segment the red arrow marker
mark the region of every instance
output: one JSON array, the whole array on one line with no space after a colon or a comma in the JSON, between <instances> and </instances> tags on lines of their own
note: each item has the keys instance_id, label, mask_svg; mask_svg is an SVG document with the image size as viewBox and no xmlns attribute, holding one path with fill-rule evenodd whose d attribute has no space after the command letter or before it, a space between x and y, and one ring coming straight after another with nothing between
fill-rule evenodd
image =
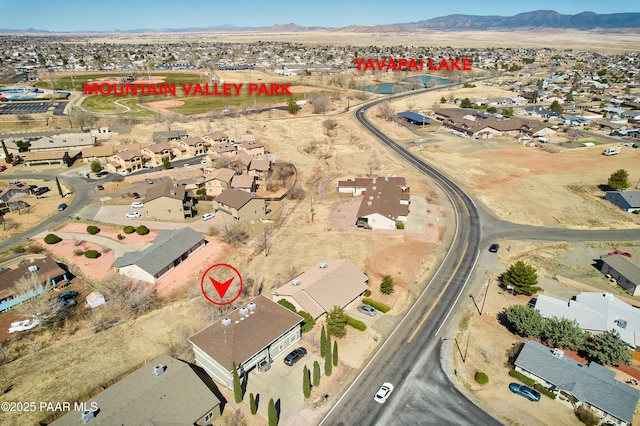
<instances>
[{"instance_id":1,"label":"red arrow marker","mask_svg":"<svg viewBox=\"0 0 640 426\"><path fill-rule=\"evenodd\" d=\"M225 297L224 296L229 288L234 278L235 277L233 277L222 283L221 283L214 279L210 277L209 278L215 288L221 299Z\"/></svg>"}]
</instances>

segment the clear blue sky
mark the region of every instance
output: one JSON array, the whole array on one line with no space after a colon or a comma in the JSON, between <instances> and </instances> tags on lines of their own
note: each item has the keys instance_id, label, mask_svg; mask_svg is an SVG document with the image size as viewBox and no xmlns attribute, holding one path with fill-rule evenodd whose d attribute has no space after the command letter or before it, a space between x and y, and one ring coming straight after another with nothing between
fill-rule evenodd
<instances>
[{"instance_id":1,"label":"clear blue sky","mask_svg":"<svg viewBox=\"0 0 640 426\"><path fill-rule=\"evenodd\" d=\"M413 22L451 14L491 15L509 16L519 13L542 9L555 11L565 14L574 14L586 11L602 13L640 12L640 0L617 0L612 2L600 0L541 0L528 2L509 0L461 0L451 1L415 0L393 1L371 0L322 0L318 1L298 0L294 1L268 0L161 0L152 1L126 0L83 0L0 0L0 28L19 29L32 28L53 31L71 31L92 30L96 31L125 30L145 28L178 28L229 25L253 27L292 23L304 26L340 27L350 25L371 25Z\"/></svg>"}]
</instances>

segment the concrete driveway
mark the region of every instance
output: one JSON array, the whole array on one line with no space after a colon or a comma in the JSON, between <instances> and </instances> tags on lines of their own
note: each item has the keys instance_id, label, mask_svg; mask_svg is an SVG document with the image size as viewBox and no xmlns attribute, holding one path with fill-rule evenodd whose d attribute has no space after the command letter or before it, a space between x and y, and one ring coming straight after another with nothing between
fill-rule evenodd
<instances>
[{"instance_id":1,"label":"concrete driveway","mask_svg":"<svg viewBox=\"0 0 640 426\"><path fill-rule=\"evenodd\" d=\"M324 361L318 354L314 353L307 348L308 354L291 367L284 364L284 359L287 354L297 347L302 346L302 342L298 342L272 361L271 368L265 372L260 371L255 367L249 374L244 402L249 403L249 393L253 393L258 399L258 414L268 420L268 407L269 399L273 398L276 403L280 402L280 419L279 424L287 424L287 419L304 407L304 397L302 387L304 364L313 375L313 362L317 360L320 365L322 375L324 375Z\"/></svg>"}]
</instances>

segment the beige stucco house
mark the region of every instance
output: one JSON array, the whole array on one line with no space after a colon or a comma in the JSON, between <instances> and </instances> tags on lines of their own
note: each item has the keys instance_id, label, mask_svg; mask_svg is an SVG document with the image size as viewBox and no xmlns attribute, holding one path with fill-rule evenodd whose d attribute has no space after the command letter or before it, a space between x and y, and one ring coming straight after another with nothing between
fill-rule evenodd
<instances>
[{"instance_id":1,"label":"beige stucco house","mask_svg":"<svg viewBox=\"0 0 640 426\"><path fill-rule=\"evenodd\" d=\"M214 211L228 214L238 221L247 221L264 218L266 211L266 202L263 198L258 198L246 191L235 189L227 189L214 198L213 205Z\"/></svg>"}]
</instances>

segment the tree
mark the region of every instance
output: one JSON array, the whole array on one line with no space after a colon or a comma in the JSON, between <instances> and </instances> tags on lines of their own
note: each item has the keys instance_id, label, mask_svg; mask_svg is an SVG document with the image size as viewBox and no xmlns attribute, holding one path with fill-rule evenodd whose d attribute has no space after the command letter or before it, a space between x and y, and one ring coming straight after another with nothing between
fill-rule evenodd
<instances>
[{"instance_id":1,"label":"tree","mask_svg":"<svg viewBox=\"0 0 640 426\"><path fill-rule=\"evenodd\" d=\"M347 316L345 313L343 307L335 306L333 310L327 314L327 330L328 336L334 336L340 338L344 337L346 334ZM330 345L330 339L329 337L326 354L328 358L331 350Z\"/></svg>"},{"instance_id":2,"label":"tree","mask_svg":"<svg viewBox=\"0 0 640 426\"><path fill-rule=\"evenodd\" d=\"M368 177L372 177L373 174L381 168L381 163L374 150L370 155L366 165L366 172Z\"/></svg>"},{"instance_id":3,"label":"tree","mask_svg":"<svg viewBox=\"0 0 640 426\"><path fill-rule=\"evenodd\" d=\"M207 192L206 188L200 188L196 191L196 195L200 197L200 198L204 198L206 196Z\"/></svg>"},{"instance_id":4,"label":"tree","mask_svg":"<svg viewBox=\"0 0 640 426\"><path fill-rule=\"evenodd\" d=\"M522 261L519 261L510 266L508 270L502 274L502 281L505 286L513 285L513 291L517 294L532 295L541 289L535 285L538 283L536 269Z\"/></svg>"},{"instance_id":5,"label":"tree","mask_svg":"<svg viewBox=\"0 0 640 426\"><path fill-rule=\"evenodd\" d=\"M303 392L305 399L310 397L311 389L311 387L309 371L306 365L305 365L303 369Z\"/></svg>"},{"instance_id":6,"label":"tree","mask_svg":"<svg viewBox=\"0 0 640 426\"><path fill-rule=\"evenodd\" d=\"M17 297L25 300L16 306L16 310L29 317L38 316L41 323L48 318L51 311L49 299L46 294L46 289L42 281L36 273L30 273L18 279L15 283Z\"/></svg>"},{"instance_id":7,"label":"tree","mask_svg":"<svg viewBox=\"0 0 640 426\"><path fill-rule=\"evenodd\" d=\"M315 324L315 320L312 315L304 311L300 311L296 313L298 313L304 320L302 325L301 326L301 333L305 333L309 332L313 328Z\"/></svg>"},{"instance_id":8,"label":"tree","mask_svg":"<svg viewBox=\"0 0 640 426\"><path fill-rule=\"evenodd\" d=\"M325 328L323 324L321 331L320 342L320 351L321 357L324 357L326 354L326 343L327 337L326 339Z\"/></svg>"},{"instance_id":9,"label":"tree","mask_svg":"<svg viewBox=\"0 0 640 426\"><path fill-rule=\"evenodd\" d=\"M395 115L395 111L393 107L389 101L384 102L379 105L378 109L378 116L379 116L387 120L391 120L394 116Z\"/></svg>"},{"instance_id":10,"label":"tree","mask_svg":"<svg viewBox=\"0 0 640 426\"><path fill-rule=\"evenodd\" d=\"M276 409L274 401L272 397L269 401L268 406L268 425L271 426L277 426L278 422L277 412Z\"/></svg>"},{"instance_id":11,"label":"tree","mask_svg":"<svg viewBox=\"0 0 640 426\"><path fill-rule=\"evenodd\" d=\"M332 118L326 118L322 123L323 128L326 135L330 136L332 132L336 129L338 125L338 121Z\"/></svg>"},{"instance_id":12,"label":"tree","mask_svg":"<svg viewBox=\"0 0 640 426\"><path fill-rule=\"evenodd\" d=\"M88 112L79 108L75 108L72 112L70 117L77 125L83 132L86 125L91 126L95 118Z\"/></svg>"},{"instance_id":13,"label":"tree","mask_svg":"<svg viewBox=\"0 0 640 426\"><path fill-rule=\"evenodd\" d=\"M607 184L608 187L615 191L619 191L628 188L630 185L628 179L629 176L627 171L624 169L619 169L612 173L609 178Z\"/></svg>"},{"instance_id":14,"label":"tree","mask_svg":"<svg viewBox=\"0 0 640 426\"><path fill-rule=\"evenodd\" d=\"M287 107L288 111L291 115L293 115L297 114L298 109L298 105L296 101L292 99L289 102Z\"/></svg>"},{"instance_id":15,"label":"tree","mask_svg":"<svg viewBox=\"0 0 640 426\"><path fill-rule=\"evenodd\" d=\"M64 197L61 185L58 178L57 175L55 179L58 192L61 197Z\"/></svg>"},{"instance_id":16,"label":"tree","mask_svg":"<svg viewBox=\"0 0 640 426\"><path fill-rule=\"evenodd\" d=\"M506 117L512 117L514 114L513 108L504 108L501 110L501 114Z\"/></svg>"},{"instance_id":17,"label":"tree","mask_svg":"<svg viewBox=\"0 0 640 426\"><path fill-rule=\"evenodd\" d=\"M239 374L235 362L233 362L233 381L234 399L236 403L238 403L242 402L243 398L242 391L242 387L240 381Z\"/></svg>"},{"instance_id":18,"label":"tree","mask_svg":"<svg viewBox=\"0 0 640 426\"><path fill-rule=\"evenodd\" d=\"M389 295L395 292L393 278L389 275L385 275L382 280L381 284L380 285L380 290L383 294L388 295Z\"/></svg>"},{"instance_id":19,"label":"tree","mask_svg":"<svg viewBox=\"0 0 640 426\"><path fill-rule=\"evenodd\" d=\"M614 365L618 365L622 364L629 365L631 361L631 355L628 344L621 339L617 331L613 330L595 335L587 340L584 351L589 359L597 362L602 365L609 364Z\"/></svg>"},{"instance_id":20,"label":"tree","mask_svg":"<svg viewBox=\"0 0 640 426\"><path fill-rule=\"evenodd\" d=\"M497 112L497 108L494 106L489 106L486 111L489 113L495 113Z\"/></svg>"},{"instance_id":21,"label":"tree","mask_svg":"<svg viewBox=\"0 0 640 426\"><path fill-rule=\"evenodd\" d=\"M90 163L90 169L92 173L96 174L100 172L103 168L101 163L99 160L95 160Z\"/></svg>"},{"instance_id":22,"label":"tree","mask_svg":"<svg viewBox=\"0 0 640 426\"><path fill-rule=\"evenodd\" d=\"M580 350L584 349L588 335L579 326L576 321L565 318L552 317L545 320L545 324L543 330L542 337L550 347L558 347L570 350Z\"/></svg>"},{"instance_id":23,"label":"tree","mask_svg":"<svg viewBox=\"0 0 640 426\"><path fill-rule=\"evenodd\" d=\"M551 104L549 108L552 111L558 113L562 113L562 107L558 101L556 100L554 100Z\"/></svg>"},{"instance_id":24,"label":"tree","mask_svg":"<svg viewBox=\"0 0 640 426\"><path fill-rule=\"evenodd\" d=\"M162 160L164 169L168 169L171 168L171 162L169 157L163 157Z\"/></svg>"},{"instance_id":25,"label":"tree","mask_svg":"<svg viewBox=\"0 0 640 426\"><path fill-rule=\"evenodd\" d=\"M4 139L1 140L4 156L5 154L5 162L8 164L12 162L13 161L13 157L12 156L8 151L5 145Z\"/></svg>"},{"instance_id":26,"label":"tree","mask_svg":"<svg viewBox=\"0 0 640 426\"><path fill-rule=\"evenodd\" d=\"M254 394L252 393L250 393L250 410L252 415L255 415L257 411L257 406Z\"/></svg>"},{"instance_id":27,"label":"tree","mask_svg":"<svg viewBox=\"0 0 640 426\"><path fill-rule=\"evenodd\" d=\"M504 309L505 316L517 334L523 337L536 337L541 335L544 330L545 324L545 320L540 313L540 312L533 308L526 305L513 305Z\"/></svg>"},{"instance_id":28,"label":"tree","mask_svg":"<svg viewBox=\"0 0 640 426\"><path fill-rule=\"evenodd\" d=\"M465 98L461 100L460 105L461 108L472 108L472 103L470 99L469 98Z\"/></svg>"},{"instance_id":29,"label":"tree","mask_svg":"<svg viewBox=\"0 0 640 426\"><path fill-rule=\"evenodd\" d=\"M324 370L326 377L330 377L332 373L332 363L331 342L329 338L327 346L328 349L327 352L325 359Z\"/></svg>"},{"instance_id":30,"label":"tree","mask_svg":"<svg viewBox=\"0 0 640 426\"><path fill-rule=\"evenodd\" d=\"M318 361L316 360L313 365L313 386L319 386L320 382L320 367Z\"/></svg>"},{"instance_id":31,"label":"tree","mask_svg":"<svg viewBox=\"0 0 640 426\"><path fill-rule=\"evenodd\" d=\"M101 292L109 302L111 309L120 309L123 315L131 315L133 316L144 313L153 308L157 300L157 296L154 289L146 285L135 282L130 282L126 276L114 273L96 284L97 290Z\"/></svg>"},{"instance_id":32,"label":"tree","mask_svg":"<svg viewBox=\"0 0 640 426\"><path fill-rule=\"evenodd\" d=\"M440 103L442 103L443 104L447 102L447 99L443 96L442 98L441 96Z\"/></svg>"},{"instance_id":33,"label":"tree","mask_svg":"<svg viewBox=\"0 0 640 426\"><path fill-rule=\"evenodd\" d=\"M338 364L338 348L337 341L334 341L333 345L333 349L332 356L333 366L337 366Z\"/></svg>"}]
</instances>

